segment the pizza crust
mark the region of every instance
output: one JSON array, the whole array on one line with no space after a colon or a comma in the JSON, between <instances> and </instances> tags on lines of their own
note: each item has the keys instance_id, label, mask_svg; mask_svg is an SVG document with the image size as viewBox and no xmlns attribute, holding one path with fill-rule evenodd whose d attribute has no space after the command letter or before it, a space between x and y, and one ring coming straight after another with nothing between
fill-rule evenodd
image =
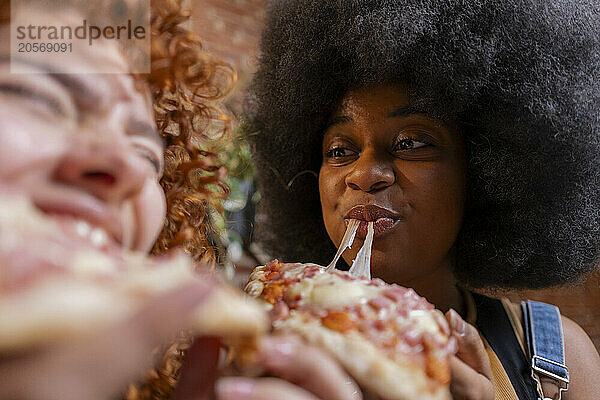
<instances>
[{"instance_id":1,"label":"pizza crust","mask_svg":"<svg viewBox=\"0 0 600 400\"><path fill-rule=\"evenodd\" d=\"M267 331L269 326L268 316L265 307L260 303L254 299L246 296L242 296L234 289L230 287L223 287L217 291L193 313L192 320L194 321L191 330L198 335L225 337L253 336L257 336Z\"/></svg>"},{"instance_id":2,"label":"pizza crust","mask_svg":"<svg viewBox=\"0 0 600 400\"><path fill-rule=\"evenodd\" d=\"M143 295L138 281L135 292L121 291L87 282L70 279L47 279L25 291L7 296L0 296L0 352L25 350L32 347L67 341L112 325L124 320L140 310L153 297L167 290L178 288L178 284L158 290L147 286ZM191 314L189 331L196 335L225 337L246 336L255 336L265 332L269 325L268 318L263 306L256 300L239 294L235 289L224 285L214 289L210 296Z\"/></svg>"},{"instance_id":3,"label":"pizza crust","mask_svg":"<svg viewBox=\"0 0 600 400\"><path fill-rule=\"evenodd\" d=\"M132 312L134 304L130 302L123 302L121 298L97 286L75 281L49 279L24 292L13 295L0 297L0 352L26 350L33 347L65 341L92 332L100 327L106 326L112 321L118 321L124 318Z\"/></svg>"}]
</instances>

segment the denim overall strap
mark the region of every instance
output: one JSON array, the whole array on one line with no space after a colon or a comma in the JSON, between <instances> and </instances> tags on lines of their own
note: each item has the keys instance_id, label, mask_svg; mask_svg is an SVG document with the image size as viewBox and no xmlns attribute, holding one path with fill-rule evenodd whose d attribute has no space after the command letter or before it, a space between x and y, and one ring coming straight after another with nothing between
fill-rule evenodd
<instances>
[{"instance_id":1,"label":"denim overall strap","mask_svg":"<svg viewBox=\"0 0 600 400\"><path fill-rule=\"evenodd\" d=\"M569 373L565 363L564 338L560 313L557 307L543 303L529 300L521 303L523 312L525 333L529 355L531 359L532 377L537 382L538 392L541 400L545 398L541 388L540 377L542 376L553 380L559 388L559 400L561 392L567 390L569 381Z\"/></svg>"}]
</instances>

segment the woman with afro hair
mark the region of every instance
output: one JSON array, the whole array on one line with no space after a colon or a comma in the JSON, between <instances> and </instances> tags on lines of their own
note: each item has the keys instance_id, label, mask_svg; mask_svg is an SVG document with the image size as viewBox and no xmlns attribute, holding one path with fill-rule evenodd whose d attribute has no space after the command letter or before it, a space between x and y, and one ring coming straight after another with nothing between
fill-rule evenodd
<instances>
[{"instance_id":1,"label":"woman with afro hair","mask_svg":"<svg viewBox=\"0 0 600 400\"><path fill-rule=\"evenodd\" d=\"M258 212L256 238L272 256L288 261L316 262L325 265L331 261L346 229L346 221L358 205L364 220L378 219L371 257L372 275L414 289L446 313L460 347L451 362L452 392L456 399L536 399L538 395L526 354L521 311L517 305L473 293L478 289L542 288L575 282L598 265L600 250L600 5L596 2L494 1L380 0L291 0L270 2L258 71L251 87L247 127L256 165L261 200ZM589 338L577 324L563 317L566 363L570 373L569 389L561 398L573 400L600 398L600 384L591 378L600 374L600 358ZM540 376L545 397L559 398L559 384ZM348 265L354 259L366 232L359 230L357 243L342 256Z\"/></svg>"}]
</instances>

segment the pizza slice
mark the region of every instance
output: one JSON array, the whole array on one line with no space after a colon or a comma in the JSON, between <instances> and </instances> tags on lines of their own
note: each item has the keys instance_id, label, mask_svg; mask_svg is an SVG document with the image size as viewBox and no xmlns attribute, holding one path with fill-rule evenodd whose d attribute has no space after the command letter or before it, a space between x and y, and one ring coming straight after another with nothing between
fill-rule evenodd
<instances>
[{"instance_id":1,"label":"pizza slice","mask_svg":"<svg viewBox=\"0 0 600 400\"><path fill-rule=\"evenodd\" d=\"M115 323L135 313L157 295L176 289L198 278L190 258L181 252L159 257L149 257L144 254L129 252L112 243L100 229L89 226L86 222L66 216L46 216L23 197L0 195L0 353L20 351L40 345L65 341ZM222 282L215 281L215 286L210 296L193 314L193 334L226 337L239 336L254 336L266 331L268 327L268 317L261 304Z\"/></svg>"},{"instance_id":2,"label":"pizza slice","mask_svg":"<svg viewBox=\"0 0 600 400\"><path fill-rule=\"evenodd\" d=\"M450 381L449 358L456 350L455 340L450 337L450 329L442 313L412 290L380 280L354 276L347 272L335 270L329 271L317 264L281 263L276 260L254 270L245 289L252 296L262 299L270 309L273 330L277 332L289 332L298 334L310 343L322 348L335 358L359 384L385 400L435 400L450 399L449 386Z\"/></svg>"}]
</instances>

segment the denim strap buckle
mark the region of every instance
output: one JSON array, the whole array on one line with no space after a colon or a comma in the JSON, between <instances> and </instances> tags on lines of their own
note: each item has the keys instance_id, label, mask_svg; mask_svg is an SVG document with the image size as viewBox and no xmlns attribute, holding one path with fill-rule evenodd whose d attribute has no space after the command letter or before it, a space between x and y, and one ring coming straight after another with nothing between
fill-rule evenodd
<instances>
[{"instance_id":1,"label":"denim strap buckle","mask_svg":"<svg viewBox=\"0 0 600 400\"><path fill-rule=\"evenodd\" d=\"M537 372L544 375L568 384L569 382L568 370L566 365L558 363L540 356L532 356L532 369ZM545 364L550 364L566 371L566 377L558 375L542 367Z\"/></svg>"},{"instance_id":2,"label":"denim strap buckle","mask_svg":"<svg viewBox=\"0 0 600 400\"><path fill-rule=\"evenodd\" d=\"M569 378L569 372L565 364L564 349L564 337L560 313L557 307L540 302L528 301L522 303L524 322L528 351L531 358L532 378L536 381L539 399L546 399L542 389L541 378L544 377L552 381L558 387L558 400L560 400L562 392L568 390Z\"/></svg>"}]
</instances>

